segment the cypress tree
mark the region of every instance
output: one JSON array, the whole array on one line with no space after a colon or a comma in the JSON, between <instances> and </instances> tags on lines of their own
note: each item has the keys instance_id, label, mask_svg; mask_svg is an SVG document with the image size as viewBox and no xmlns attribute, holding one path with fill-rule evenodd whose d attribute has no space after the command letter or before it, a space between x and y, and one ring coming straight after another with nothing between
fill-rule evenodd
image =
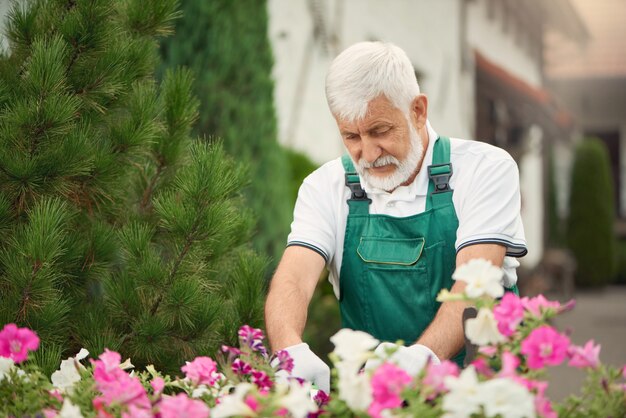
<instances>
[{"instance_id":1,"label":"cypress tree","mask_svg":"<svg viewBox=\"0 0 626 418\"><path fill-rule=\"evenodd\" d=\"M166 66L186 65L193 69L197 75L194 91L201 101L201 106L204 110L199 117L197 132L200 136L209 137L216 135L223 138L225 148L232 154L249 163L252 181L250 187L246 192L248 204L258 216L257 232L253 239L257 249L276 258L282 255L291 218L289 166L287 159L277 141L277 125L273 102L273 81L271 77L273 58L267 34L268 24L266 0L244 0L240 1L220 0L182 0L183 18L176 23L176 35L162 42L162 54Z\"/></svg>"},{"instance_id":2,"label":"cypress tree","mask_svg":"<svg viewBox=\"0 0 626 418\"><path fill-rule=\"evenodd\" d=\"M6 20L9 49L0 58L0 309L0 323L14 322L35 329L43 343L34 360L49 373L57 367L61 358L84 347L96 355L106 347L131 357L138 366L152 363L165 371L177 371L185 360L201 354L213 355L220 343L235 343L237 327L245 322L258 327L262 317L263 278L266 262L247 247L253 219L242 203L241 190L247 182L247 169L228 156L219 141L207 142L191 138L190 131L198 113L198 101L191 96L193 79L188 69L167 70L160 84L155 81L154 72L159 62L158 39L171 32L174 19L178 17L177 0L34 0L14 4Z\"/></svg>"},{"instance_id":3,"label":"cypress tree","mask_svg":"<svg viewBox=\"0 0 626 418\"><path fill-rule=\"evenodd\" d=\"M584 139L577 147L572 172L570 203L570 212L568 220L568 243L577 262L576 283L583 286L600 286L608 284L615 273L616 267L616 241L613 229L614 215L613 189L608 154L606 147L602 141L596 138Z\"/></svg>"}]
</instances>

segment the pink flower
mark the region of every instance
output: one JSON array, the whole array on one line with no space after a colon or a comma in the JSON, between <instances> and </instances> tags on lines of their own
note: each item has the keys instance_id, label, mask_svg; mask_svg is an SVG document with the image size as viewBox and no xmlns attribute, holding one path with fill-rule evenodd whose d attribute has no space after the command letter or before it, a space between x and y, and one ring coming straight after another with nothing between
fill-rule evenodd
<instances>
[{"instance_id":1,"label":"pink flower","mask_svg":"<svg viewBox=\"0 0 626 418\"><path fill-rule=\"evenodd\" d=\"M481 346L479 347L478 348L478 352L485 355L489 357L493 357L497 352L497 347L491 346Z\"/></svg>"},{"instance_id":2,"label":"pink flower","mask_svg":"<svg viewBox=\"0 0 626 418\"><path fill-rule=\"evenodd\" d=\"M120 357L119 353L105 349L105 353L101 354L98 360L90 360L94 366L94 370L93 374L97 390L101 392L102 396L96 397L93 402L96 408L106 405L117 404L130 406L134 405L139 408L149 409L151 405L144 387L137 377L132 377L119 367L120 363Z\"/></svg>"},{"instance_id":3,"label":"pink flower","mask_svg":"<svg viewBox=\"0 0 626 418\"><path fill-rule=\"evenodd\" d=\"M324 406L328 404L330 400L330 396L325 392L322 390L318 390L313 399L313 400L319 407Z\"/></svg>"},{"instance_id":4,"label":"pink flower","mask_svg":"<svg viewBox=\"0 0 626 418\"><path fill-rule=\"evenodd\" d=\"M475 370L480 374L487 377L490 377L494 375L494 371L491 368L487 362L485 358L479 357L472 361L471 365L474 366Z\"/></svg>"},{"instance_id":5,"label":"pink flower","mask_svg":"<svg viewBox=\"0 0 626 418\"><path fill-rule=\"evenodd\" d=\"M241 346L248 346L254 351L260 352L262 355L267 356L267 351L263 343L264 336L263 332L259 329L253 328L248 325L244 325L239 329L238 334Z\"/></svg>"},{"instance_id":6,"label":"pink flower","mask_svg":"<svg viewBox=\"0 0 626 418\"><path fill-rule=\"evenodd\" d=\"M162 392L164 388L165 384L164 380L160 377L156 377L152 379L150 383L153 390L155 394L158 394Z\"/></svg>"},{"instance_id":7,"label":"pink flower","mask_svg":"<svg viewBox=\"0 0 626 418\"><path fill-rule=\"evenodd\" d=\"M459 377L459 368L457 364L448 360L444 360L439 364L435 364L430 361L426 367L426 375L423 380L423 384L429 387L434 392L429 395L429 399L433 398L438 394L446 391L447 389L444 383L445 377L450 376Z\"/></svg>"},{"instance_id":8,"label":"pink flower","mask_svg":"<svg viewBox=\"0 0 626 418\"><path fill-rule=\"evenodd\" d=\"M122 413L122 418L153 418L154 414L152 413L151 409L148 409L140 408L134 405L130 405L127 411Z\"/></svg>"},{"instance_id":9,"label":"pink flower","mask_svg":"<svg viewBox=\"0 0 626 418\"><path fill-rule=\"evenodd\" d=\"M546 309L550 308L558 310L561 306L558 301L550 301L546 299L543 295L539 295L533 298L525 297L520 300L524 308L535 316L540 317Z\"/></svg>"},{"instance_id":10,"label":"pink flower","mask_svg":"<svg viewBox=\"0 0 626 418\"><path fill-rule=\"evenodd\" d=\"M521 344L521 353L527 356L527 366L532 369L539 369L548 366L555 366L561 364L566 357L570 342L568 337L559 333L551 327L546 325L542 325L532 331L526 339Z\"/></svg>"},{"instance_id":11,"label":"pink flower","mask_svg":"<svg viewBox=\"0 0 626 418\"><path fill-rule=\"evenodd\" d=\"M502 335L507 336L507 337L513 335L517 327L523 319L524 313L524 307L519 297L513 293L507 291L498 305L493 310L494 316L497 322L498 329Z\"/></svg>"},{"instance_id":12,"label":"pink flower","mask_svg":"<svg viewBox=\"0 0 626 418\"><path fill-rule=\"evenodd\" d=\"M372 402L367 412L374 418L382 418L381 412L385 409L396 408L402 405L402 399L400 395L403 390L413 380L407 372L391 363L383 363L374 373L371 378L372 396Z\"/></svg>"},{"instance_id":13,"label":"pink flower","mask_svg":"<svg viewBox=\"0 0 626 418\"><path fill-rule=\"evenodd\" d=\"M599 359L600 345L594 345L594 340L590 340L582 347L572 345L569 349L567 354L571 357L567 365L578 368L588 368L586 367L595 368L600 364Z\"/></svg>"},{"instance_id":14,"label":"pink flower","mask_svg":"<svg viewBox=\"0 0 626 418\"><path fill-rule=\"evenodd\" d=\"M278 360L277 370L283 370L289 373L291 373L293 369L294 365L293 359L291 357L288 352L284 350L279 350L275 355Z\"/></svg>"},{"instance_id":15,"label":"pink flower","mask_svg":"<svg viewBox=\"0 0 626 418\"><path fill-rule=\"evenodd\" d=\"M237 375L241 376L250 374L252 372L252 368L249 364L244 361L240 359L236 359L232 364L231 366L231 370Z\"/></svg>"},{"instance_id":16,"label":"pink flower","mask_svg":"<svg viewBox=\"0 0 626 418\"><path fill-rule=\"evenodd\" d=\"M28 356L28 351L35 351L39 346L39 338L33 331L27 328L19 328L13 323L8 323L0 332L0 356L12 359L16 363L20 363L26 360Z\"/></svg>"},{"instance_id":17,"label":"pink flower","mask_svg":"<svg viewBox=\"0 0 626 418\"><path fill-rule=\"evenodd\" d=\"M181 369L185 374L187 378L195 384L201 384L214 385L219 378L219 374L217 372L217 365L210 357L200 356L195 358L192 362L187 362Z\"/></svg>"},{"instance_id":18,"label":"pink flower","mask_svg":"<svg viewBox=\"0 0 626 418\"><path fill-rule=\"evenodd\" d=\"M160 404L159 410L161 418L204 418L209 417L209 408L201 401L189 399L185 393L181 393L175 396L164 396Z\"/></svg>"},{"instance_id":19,"label":"pink flower","mask_svg":"<svg viewBox=\"0 0 626 418\"><path fill-rule=\"evenodd\" d=\"M51 408L46 408L42 410L42 411L44 418L56 418L58 415L57 411L55 409Z\"/></svg>"},{"instance_id":20,"label":"pink flower","mask_svg":"<svg viewBox=\"0 0 626 418\"><path fill-rule=\"evenodd\" d=\"M257 386L261 391L265 390L269 390L273 386L273 382L270 378L265 372L257 370L253 370L251 374L253 383L257 385Z\"/></svg>"},{"instance_id":21,"label":"pink flower","mask_svg":"<svg viewBox=\"0 0 626 418\"><path fill-rule=\"evenodd\" d=\"M252 395L248 395L244 400L244 402L252 411L256 413L260 410L260 404L258 400L253 396Z\"/></svg>"}]
</instances>

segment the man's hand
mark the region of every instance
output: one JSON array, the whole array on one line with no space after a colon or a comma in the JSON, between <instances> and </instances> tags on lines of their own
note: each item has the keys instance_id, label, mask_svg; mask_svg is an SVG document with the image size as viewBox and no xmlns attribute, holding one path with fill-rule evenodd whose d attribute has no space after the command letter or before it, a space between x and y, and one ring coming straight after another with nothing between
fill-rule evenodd
<instances>
[{"instance_id":1,"label":"man's hand","mask_svg":"<svg viewBox=\"0 0 626 418\"><path fill-rule=\"evenodd\" d=\"M429 361L434 364L440 364L440 360L431 349L421 344L415 344L407 347L388 342L380 343L374 352L377 357L367 361L365 365L365 370L372 370L376 368L386 359L395 364L404 370L410 375L414 377L424 368ZM395 350L393 354L389 355L388 352Z\"/></svg>"},{"instance_id":2,"label":"man's hand","mask_svg":"<svg viewBox=\"0 0 626 418\"><path fill-rule=\"evenodd\" d=\"M327 393L330 393L330 367L314 353L306 343L301 343L283 349L292 357L294 366L291 375L282 369L275 374L279 382L286 382L289 376L301 378L311 382L316 385L318 389L322 390Z\"/></svg>"}]
</instances>

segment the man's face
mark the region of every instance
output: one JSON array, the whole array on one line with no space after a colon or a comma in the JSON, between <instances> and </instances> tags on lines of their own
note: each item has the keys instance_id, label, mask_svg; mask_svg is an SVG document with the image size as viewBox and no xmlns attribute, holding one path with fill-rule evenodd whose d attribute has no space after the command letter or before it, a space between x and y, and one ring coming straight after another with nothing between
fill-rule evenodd
<instances>
[{"instance_id":1,"label":"man's face","mask_svg":"<svg viewBox=\"0 0 626 418\"><path fill-rule=\"evenodd\" d=\"M361 177L374 187L390 191L412 179L423 156L423 144L416 129L401 110L397 108L385 97L379 97L369 103L367 115L362 119L357 121L348 121L337 119L338 126L345 145L355 164L357 171Z\"/></svg>"}]
</instances>

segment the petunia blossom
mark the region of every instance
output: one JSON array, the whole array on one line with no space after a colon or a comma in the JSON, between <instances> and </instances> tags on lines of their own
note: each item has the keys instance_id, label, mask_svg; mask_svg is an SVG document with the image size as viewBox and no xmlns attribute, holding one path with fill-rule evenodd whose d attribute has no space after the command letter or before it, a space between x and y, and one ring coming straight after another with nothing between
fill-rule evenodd
<instances>
[{"instance_id":1,"label":"petunia blossom","mask_svg":"<svg viewBox=\"0 0 626 418\"><path fill-rule=\"evenodd\" d=\"M278 362L277 366L277 370L284 370L288 373L292 372L294 366L294 362L292 358L289 353L285 350L281 350L275 353L275 357Z\"/></svg>"},{"instance_id":2,"label":"petunia blossom","mask_svg":"<svg viewBox=\"0 0 626 418\"><path fill-rule=\"evenodd\" d=\"M532 369L539 369L548 366L556 366L562 363L566 357L570 343L570 341L568 337L559 333L551 327L547 325L542 325L531 332L526 339L521 342L521 353L525 355L528 367Z\"/></svg>"},{"instance_id":3,"label":"petunia blossom","mask_svg":"<svg viewBox=\"0 0 626 418\"><path fill-rule=\"evenodd\" d=\"M446 391L446 387L444 383L444 379L449 376L457 377L459 374L459 366L455 363L448 360L445 360L438 364L429 363L426 367L426 374L422 381L423 384L429 389L430 397L436 396L438 394Z\"/></svg>"},{"instance_id":4,"label":"petunia blossom","mask_svg":"<svg viewBox=\"0 0 626 418\"><path fill-rule=\"evenodd\" d=\"M8 323L0 332L0 357L4 357L12 359L16 363L20 363L24 361L28 358L28 351L35 351L39 346L39 337L33 331L28 328L18 328L16 324L12 323Z\"/></svg>"},{"instance_id":5,"label":"petunia blossom","mask_svg":"<svg viewBox=\"0 0 626 418\"><path fill-rule=\"evenodd\" d=\"M483 408L486 417L495 417L497 416L511 418L535 418L535 408L533 395L523 386L511 379L503 378L494 378L481 384L477 398Z\"/></svg>"},{"instance_id":6,"label":"petunia blossom","mask_svg":"<svg viewBox=\"0 0 626 418\"><path fill-rule=\"evenodd\" d=\"M89 352L84 348L79 351L75 357L71 357L61 362L59 370L55 371L51 376L51 381L54 387L63 392L70 391L73 387L75 383L81 380L80 370L85 370L85 367L79 362L88 356Z\"/></svg>"},{"instance_id":7,"label":"petunia blossom","mask_svg":"<svg viewBox=\"0 0 626 418\"><path fill-rule=\"evenodd\" d=\"M372 397L372 402L368 409L368 413L374 418L382 418L382 410L397 408L401 406L403 402L401 395L402 391L410 384L412 378L406 371L392 363L386 362L379 367L374 371L371 379Z\"/></svg>"},{"instance_id":8,"label":"petunia blossom","mask_svg":"<svg viewBox=\"0 0 626 418\"><path fill-rule=\"evenodd\" d=\"M471 318L466 321L465 326L465 332L467 337L472 343L480 346L494 344L506 341L505 337L499 332L493 313L489 308L481 308L478 313L476 318Z\"/></svg>"},{"instance_id":9,"label":"petunia blossom","mask_svg":"<svg viewBox=\"0 0 626 418\"><path fill-rule=\"evenodd\" d=\"M333 353L340 358L342 362L346 362L358 369L371 355L371 351L379 344L379 340L376 339L369 334L362 331L347 329L341 329L329 339L335 346Z\"/></svg>"},{"instance_id":10,"label":"petunia blossom","mask_svg":"<svg viewBox=\"0 0 626 418\"><path fill-rule=\"evenodd\" d=\"M570 359L567 365L578 368L596 368L600 365L599 356L601 347L599 344L595 345L594 340L590 340L582 347L571 345L568 351L568 355Z\"/></svg>"},{"instance_id":11,"label":"petunia blossom","mask_svg":"<svg viewBox=\"0 0 626 418\"><path fill-rule=\"evenodd\" d=\"M145 389L139 379L128 374L120 368L120 357L119 353L105 349L104 353L100 355L98 360L90 360L94 366L93 376L96 383L96 388L100 391L102 395L97 397L93 400L94 406L117 404L125 405L129 407L134 404L137 408L145 409L149 409L151 404L148 397Z\"/></svg>"},{"instance_id":12,"label":"petunia blossom","mask_svg":"<svg viewBox=\"0 0 626 418\"><path fill-rule=\"evenodd\" d=\"M238 334L241 347L246 346L250 348L254 351L258 352L267 357L267 350L263 343L264 335L261 329L253 328L248 325L244 325L239 329Z\"/></svg>"},{"instance_id":13,"label":"petunia blossom","mask_svg":"<svg viewBox=\"0 0 626 418\"><path fill-rule=\"evenodd\" d=\"M533 315L539 318L546 310L551 309L558 310L562 305L557 301L551 301L547 300L542 294L532 298L525 297L520 299L523 307Z\"/></svg>"},{"instance_id":14,"label":"petunia blossom","mask_svg":"<svg viewBox=\"0 0 626 418\"><path fill-rule=\"evenodd\" d=\"M180 393L175 396L164 396L159 405L160 418L205 418L209 417L209 409L202 401L191 399L184 393Z\"/></svg>"},{"instance_id":15,"label":"petunia blossom","mask_svg":"<svg viewBox=\"0 0 626 418\"><path fill-rule=\"evenodd\" d=\"M278 404L289 412L293 418L306 418L309 414L314 413L319 409L311 397L311 384L307 382L301 384L297 381L291 380L289 383L289 391L283 396L278 399Z\"/></svg>"},{"instance_id":16,"label":"petunia blossom","mask_svg":"<svg viewBox=\"0 0 626 418\"><path fill-rule=\"evenodd\" d=\"M454 280L466 282L465 293L469 298L477 298L486 295L496 298L501 297L505 291L502 282L503 276L503 272L502 268L495 266L489 260L479 258L477 259L472 259L466 263L458 267L455 271L452 276Z\"/></svg>"},{"instance_id":17,"label":"petunia blossom","mask_svg":"<svg viewBox=\"0 0 626 418\"><path fill-rule=\"evenodd\" d=\"M458 377L450 376L444 378L444 384L450 391L443 396L442 409L451 417L470 417L474 414L480 412L480 402L478 398L480 381L479 383L475 370L473 366L469 366L463 370Z\"/></svg>"},{"instance_id":18,"label":"petunia blossom","mask_svg":"<svg viewBox=\"0 0 626 418\"><path fill-rule=\"evenodd\" d=\"M502 335L509 337L514 333L517 327L522 321L524 314L524 308L519 297L513 293L507 292L502 298L500 302L493 310L494 317L497 322L498 329Z\"/></svg>"},{"instance_id":19,"label":"petunia blossom","mask_svg":"<svg viewBox=\"0 0 626 418\"><path fill-rule=\"evenodd\" d=\"M218 380L219 376L217 372L217 363L210 358L205 356L198 356L191 362L187 362L181 369L185 374L186 378L197 385L202 384L213 385Z\"/></svg>"}]
</instances>

